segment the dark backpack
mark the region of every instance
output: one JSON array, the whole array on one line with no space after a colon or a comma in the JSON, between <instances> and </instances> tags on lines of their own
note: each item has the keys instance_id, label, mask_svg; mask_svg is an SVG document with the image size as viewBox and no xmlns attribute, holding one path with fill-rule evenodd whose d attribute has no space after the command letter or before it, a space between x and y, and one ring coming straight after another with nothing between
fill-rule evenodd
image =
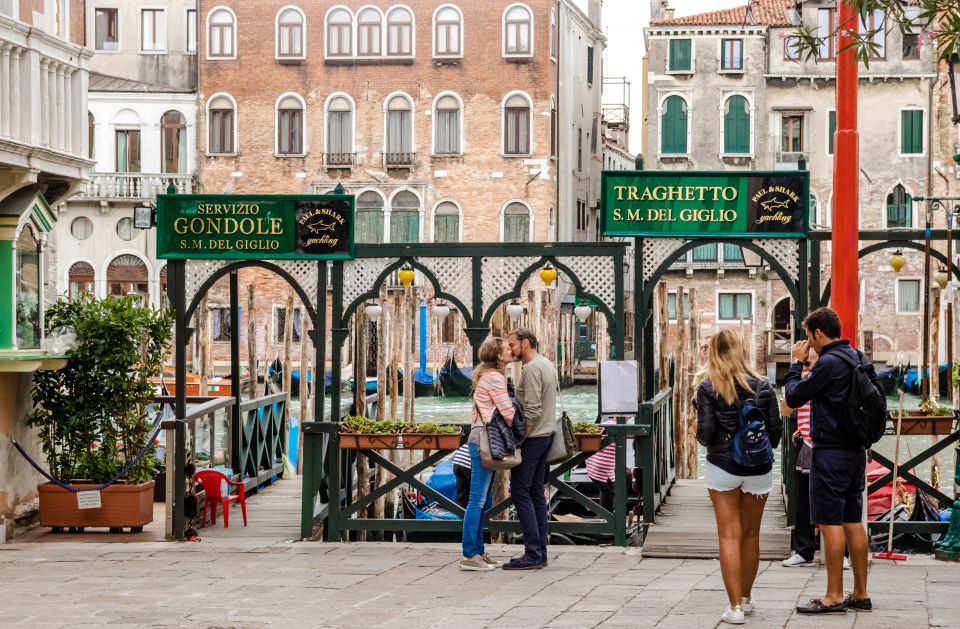
<instances>
[{"instance_id":1,"label":"dark backpack","mask_svg":"<svg viewBox=\"0 0 960 629\"><path fill-rule=\"evenodd\" d=\"M770 464L774 461L772 445L766 427L766 414L759 406L760 381L757 381L755 397L743 403L739 410L739 428L733 435L731 439L731 450L733 461L741 467L758 467Z\"/></svg>"},{"instance_id":2,"label":"dark backpack","mask_svg":"<svg viewBox=\"0 0 960 629\"><path fill-rule=\"evenodd\" d=\"M839 409L838 431L855 446L868 449L880 439L884 433L887 422L887 413L886 400L872 364L858 351L859 361L856 361L844 352L839 350L826 352L840 358L852 368L852 382L843 408Z\"/></svg>"}]
</instances>

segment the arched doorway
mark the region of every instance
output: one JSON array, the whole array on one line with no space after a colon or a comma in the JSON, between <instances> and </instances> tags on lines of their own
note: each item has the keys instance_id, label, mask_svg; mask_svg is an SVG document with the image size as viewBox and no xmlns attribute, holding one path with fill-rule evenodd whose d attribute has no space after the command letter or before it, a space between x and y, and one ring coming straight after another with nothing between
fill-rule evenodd
<instances>
[{"instance_id":1,"label":"arched doorway","mask_svg":"<svg viewBox=\"0 0 960 629\"><path fill-rule=\"evenodd\" d=\"M112 297L121 297L127 295L138 295L141 305L149 304L149 274L146 264L137 256L130 254L122 254L113 259L108 266L106 275L107 285L107 296Z\"/></svg>"}]
</instances>

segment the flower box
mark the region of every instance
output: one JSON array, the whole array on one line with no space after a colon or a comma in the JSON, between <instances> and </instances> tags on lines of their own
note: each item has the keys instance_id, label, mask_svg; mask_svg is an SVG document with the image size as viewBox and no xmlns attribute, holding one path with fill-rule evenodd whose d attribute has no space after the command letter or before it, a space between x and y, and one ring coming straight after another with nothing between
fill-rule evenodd
<instances>
[{"instance_id":1,"label":"flower box","mask_svg":"<svg viewBox=\"0 0 960 629\"><path fill-rule=\"evenodd\" d=\"M602 448L602 441L604 436L603 432L597 432L595 433L575 433L575 449L580 452L599 452Z\"/></svg>"},{"instance_id":2,"label":"flower box","mask_svg":"<svg viewBox=\"0 0 960 629\"><path fill-rule=\"evenodd\" d=\"M340 449L362 450L365 449L371 449L375 450L384 449L398 449L399 433L377 434L368 434L341 432L339 436Z\"/></svg>"},{"instance_id":3,"label":"flower box","mask_svg":"<svg viewBox=\"0 0 960 629\"><path fill-rule=\"evenodd\" d=\"M901 435L947 435L954 431L955 415L928 415L916 410L905 410L902 418ZM892 411L891 416L891 424L894 431L896 430L897 421L897 411Z\"/></svg>"},{"instance_id":4,"label":"flower box","mask_svg":"<svg viewBox=\"0 0 960 629\"><path fill-rule=\"evenodd\" d=\"M129 527L134 532L140 532L143 526L153 522L153 493L155 484L153 480L138 484L128 484L118 483L101 490L101 507L97 509L79 509L77 494L50 483L38 485L40 508L40 526L58 529L69 527L100 527L114 529ZM73 486L79 489L95 489L99 484L74 483Z\"/></svg>"},{"instance_id":5,"label":"flower box","mask_svg":"<svg viewBox=\"0 0 960 629\"><path fill-rule=\"evenodd\" d=\"M399 447L404 449L425 450L455 450L460 447L462 439L462 431L455 433L401 433L399 437Z\"/></svg>"}]
</instances>

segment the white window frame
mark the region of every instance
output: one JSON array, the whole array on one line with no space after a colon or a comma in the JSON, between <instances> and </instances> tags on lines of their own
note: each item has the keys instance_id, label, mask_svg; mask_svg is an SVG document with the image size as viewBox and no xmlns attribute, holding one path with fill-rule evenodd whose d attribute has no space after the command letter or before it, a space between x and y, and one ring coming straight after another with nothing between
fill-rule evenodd
<instances>
[{"instance_id":1,"label":"white window frame","mask_svg":"<svg viewBox=\"0 0 960 629\"><path fill-rule=\"evenodd\" d=\"M465 152L464 113L464 104L462 99L459 94L453 91L445 91L437 94L431 106L431 116L432 120L431 129L431 156L441 157L450 157L463 156ZM437 105L441 99L448 96L452 97L458 102L459 110L459 151L455 153L436 153L436 143Z\"/></svg>"},{"instance_id":2,"label":"white window frame","mask_svg":"<svg viewBox=\"0 0 960 629\"><path fill-rule=\"evenodd\" d=\"M396 91L387 95L383 102L383 126L382 155L388 154L388 135L389 104L394 97L401 96L407 99L411 107L411 128L410 132L411 136L411 153L416 155L417 151L416 139L417 135L416 130L416 104L414 99L408 93L401 91Z\"/></svg>"},{"instance_id":3,"label":"white window frame","mask_svg":"<svg viewBox=\"0 0 960 629\"><path fill-rule=\"evenodd\" d=\"M424 238L424 227L425 205L423 196L416 190L410 187L403 186L396 189L388 195L384 195L384 193L379 191L381 196L385 196L384 217L384 227L385 231L383 244L388 244L392 242L392 220L393 204L395 199L398 194L405 191L411 193L417 197L418 201L419 214L418 225L418 243L422 243Z\"/></svg>"},{"instance_id":4,"label":"white window frame","mask_svg":"<svg viewBox=\"0 0 960 629\"><path fill-rule=\"evenodd\" d=\"M926 106L906 106L898 108L897 123L897 130L896 141L898 149L898 156L905 158L913 158L926 157L928 150L929 139L928 124L928 111ZM919 153L903 153L902 138L902 113L905 111L916 111L918 110L923 112L922 137L922 151Z\"/></svg>"},{"instance_id":5,"label":"white window frame","mask_svg":"<svg viewBox=\"0 0 960 629\"><path fill-rule=\"evenodd\" d=\"M657 154L658 160L667 159L690 159L691 155L693 118L692 115L693 111L691 94L689 89L687 90L667 90L660 93L659 96L657 110ZM686 104L687 110L687 137L686 146L687 150L684 154L676 153L662 153L662 118L665 101L672 96L678 96L682 98Z\"/></svg>"},{"instance_id":6,"label":"white window frame","mask_svg":"<svg viewBox=\"0 0 960 629\"><path fill-rule=\"evenodd\" d=\"M286 311L286 304L272 304L271 319L271 336L269 340L271 345L282 345L284 342L283 338L277 341L279 329L278 328L278 311L282 310ZM300 310L301 316L301 338L306 332L305 325L307 321L306 312L302 305L295 304L292 309L292 318L296 317L296 311ZM292 343L298 343L291 334L292 339Z\"/></svg>"},{"instance_id":7,"label":"white window frame","mask_svg":"<svg viewBox=\"0 0 960 629\"><path fill-rule=\"evenodd\" d=\"M464 56L465 43L464 38L465 30L464 17L460 8L453 4L444 4L437 7L433 14L431 35L432 45L432 57L442 59L462 59ZM438 13L445 8L452 8L458 13L460 21L459 24L459 45L460 52L455 54L437 52L436 39L437 29L436 31L437 17Z\"/></svg>"},{"instance_id":8,"label":"white window frame","mask_svg":"<svg viewBox=\"0 0 960 629\"><path fill-rule=\"evenodd\" d=\"M549 50L550 58L553 62L557 62L559 54L559 40L558 21L555 7L551 8L550 19Z\"/></svg>"},{"instance_id":9,"label":"white window frame","mask_svg":"<svg viewBox=\"0 0 960 629\"><path fill-rule=\"evenodd\" d=\"M138 7L139 20L138 21L138 40L139 53L148 55L157 54L167 54L169 47L169 33L166 7L146 5ZM159 11L162 15L164 40L161 48L147 49L143 49L144 37L144 13L147 11Z\"/></svg>"},{"instance_id":10,"label":"white window frame","mask_svg":"<svg viewBox=\"0 0 960 629\"><path fill-rule=\"evenodd\" d=\"M187 8L185 11L184 47L185 54L197 55L197 45L199 41L199 34L198 11L196 8ZM190 17L191 13L193 14L194 24L193 23L194 33L193 50L190 49Z\"/></svg>"},{"instance_id":11,"label":"white window frame","mask_svg":"<svg viewBox=\"0 0 960 629\"><path fill-rule=\"evenodd\" d=\"M535 139L534 126L535 119L534 108L534 101L528 93L522 90L514 90L507 93L501 101L500 110L501 121L499 130L500 138L500 153L502 158L528 158L535 155L535 147L534 143ZM505 151L505 115L506 103L514 95L522 95L527 101L529 105L528 137L528 152L523 154L507 154Z\"/></svg>"},{"instance_id":12,"label":"white window frame","mask_svg":"<svg viewBox=\"0 0 960 629\"><path fill-rule=\"evenodd\" d=\"M275 58L278 61L291 60L304 60L307 56L307 20L305 14L301 8L295 5L285 5L276 12L274 29L275 39ZM300 43L301 53L298 55L281 55L280 46L280 26L279 17L288 10L293 10L300 14L301 20L301 32Z\"/></svg>"},{"instance_id":13,"label":"white window frame","mask_svg":"<svg viewBox=\"0 0 960 629\"><path fill-rule=\"evenodd\" d=\"M235 156L238 154L239 138L239 114L236 99L226 92L217 92L207 99L205 106L206 127L205 130L205 154L208 156ZM226 153L215 153L210 151L210 104L220 97L224 97L231 102L233 109L233 151Z\"/></svg>"},{"instance_id":14,"label":"white window frame","mask_svg":"<svg viewBox=\"0 0 960 629\"><path fill-rule=\"evenodd\" d=\"M717 290L715 293L715 310L717 323L737 323L741 320L739 318L731 319L725 319L721 318L719 304L720 300L720 296L728 294L735 295L749 294L751 299L751 315L749 319L744 319L745 322L753 323L757 316L756 307L756 291L753 289L746 289L744 290Z\"/></svg>"},{"instance_id":15,"label":"white window frame","mask_svg":"<svg viewBox=\"0 0 960 629\"><path fill-rule=\"evenodd\" d=\"M679 314L683 311L681 310L683 303L680 299L675 309L675 314ZM677 289L669 289L668 292L668 303L669 301L669 296L672 295L677 296ZM671 318L669 316L669 307L668 310L668 317L667 319L668 323L677 323L677 317ZM683 294L689 301L689 290L684 290ZM689 320L689 317L687 317L683 320Z\"/></svg>"},{"instance_id":16,"label":"white window frame","mask_svg":"<svg viewBox=\"0 0 960 629\"><path fill-rule=\"evenodd\" d=\"M895 310L897 315L906 315L919 316L923 312L924 306L923 281L921 277L899 277L895 278ZM899 285L901 281L914 281L918 283L918 307L917 311L902 311L900 302Z\"/></svg>"},{"instance_id":17,"label":"white window frame","mask_svg":"<svg viewBox=\"0 0 960 629\"><path fill-rule=\"evenodd\" d=\"M382 56L391 59L399 59L404 60L415 59L416 55L416 38L417 32L416 15L412 8L403 4L392 5L383 15L382 40ZM389 50L390 40L389 32L390 18L390 14L398 10L406 10L410 16L411 20L410 24L411 30L410 54L390 54ZM356 32L356 16L354 22Z\"/></svg>"},{"instance_id":18,"label":"white window frame","mask_svg":"<svg viewBox=\"0 0 960 629\"><path fill-rule=\"evenodd\" d=\"M238 51L237 45L238 43L238 34L239 26L236 14L233 9L226 5L217 5L208 12L205 22L206 60L214 62L236 60ZM210 47L211 40L210 33L210 21L212 16L220 10L226 10L233 18L233 27L232 32L233 36L232 51L232 55L211 56Z\"/></svg>"},{"instance_id":19,"label":"white window frame","mask_svg":"<svg viewBox=\"0 0 960 629\"><path fill-rule=\"evenodd\" d=\"M743 36L734 36L722 36L718 38L718 67L717 74L746 74L746 38ZM728 40L739 40L741 44L741 69L725 69L722 67L723 61L723 43ZM691 66L695 67L694 58L691 56ZM693 51L693 43L691 43L691 55Z\"/></svg>"},{"instance_id":20,"label":"white window frame","mask_svg":"<svg viewBox=\"0 0 960 629\"><path fill-rule=\"evenodd\" d=\"M341 97L347 99L351 107L351 135L350 152L356 154L356 120L357 116L356 109L356 104L353 98L347 92L334 92L327 97L324 102L323 117L323 148L325 154L330 153L329 148L329 135L328 131L329 115L329 104L336 98Z\"/></svg>"},{"instance_id":21,"label":"white window frame","mask_svg":"<svg viewBox=\"0 0 960 629\"><path fill-rule=\"evenodd\" d=\"M307 111L305 99L299 94L295 92L285 92L276 99L274 107L274 156L278 158L296 158L306 156L309 152L308 142L309 136L307 121ZM279 153L280 127L280 111L279 106L282 101L291 96L300 102L302 114L301 149L300 153Z\"/></svg>"},{"instance_id":22,"label":"white window frame","mask_svg":"<svg viewBox=\"0 0 960 629\"><path fill-rule=\"evenodd\" d=\"M720 138L719 153L721 158L726 157L748 157L755 160L755 138L756 116L754 98L754 92L750 90L732 90L730 91L721 91L720 106L719 110L720 126L719 132ZM729 153L725 152L725 124L724 115L727 101L734 96L742 96L747 100L749 107L750 122L749 141L749 149L748 153ZM690 126L690 109L688 104L688 133Z\"/></svg>"},{"instance_id":23,"label":"white window frame","mask_svg":"<svg viewBox=\"0 0 960 629\"><path fill-rule=\"evenodd\" d=\"M665 59L666 60L665 71L664 73L668 75L690 75L695 74L696 68L696 38L690 34L686 36L670 36L666 38L667 43ZM674 40L690 40L690 66L689 70L670 70L670 42Z\"/></svg>"},{"instance_id":24,"label":"white window frame","mask_svg":"<svg viewBox=\"0 0 960 629\"><path fill-rule=\"evenodd\" d=\"M510 204L518 203L523 205L527 208L529 217L528 225L529 227L528 242L533 242L533 237L535 232L533 208L528 201L518 198L511 198L502 204L499 213L499 242L503 243L505 235L505 211Z\"/></svg>"},{"instance_id":25,"label":"white window frame","mask_svg":"<svg viewBox=\"0 0 960 629\"><path fill-rule=\"evenodd\" d=\"M438 200L431 209L430 216L430 243L435 242L435 222L436 212L440 205L444 203L451 203L457 208L458 214L458 243L464 242L463 229L464 231L464 220L462 207L457 201L452 198L445 197Z\"/></svg>"},{"instance_id":26,"label":"white window frame","mask_svg":"<svg viewBox=\"0 0 960 629\"><path fill-rule=\"evenodd\" d=\"M356 37L357 25L356 14L346 5L339 4L330 7L325 13L323 23L324 60L350 59L355 58L357 48ZM331 14L339 9L343 9L350 15L351 25L350 29L351 35L350 49L347 54L331 54L329 46L329 18Z\"/></svg>"},{"instance_id":27,"label":"white window frame","mask_svg":"<svg viewBox=\"0 0 960 629\"><path fill-rule=\"evenodd\" d=\"M117 5L109 6L93 6L92 32L93 50L96 54L119 54L123 51L122 47L123 43L121 23L121 7ZM97 10L112 10L116 11L117 19L117 40L115 49L102 49L96 48L96 14Z\"/></svg>"},{"instance_id":28,"label":"white window frame","mask_svg":"<svg viewBox=\"0 0 960 629\"><path fill-rule=\"evenodd\" d=\"M502 40L501 53L504 58L511 58L520 59L533 58L535 54L536 29L534 12L526 3L514 3L507 6L502 13L501 18L501 38ZM530 18L530 49L529 53L507 53L507 41L506 16L514 7L523 7L527 12Z\"/></svg>"}]
</instances>

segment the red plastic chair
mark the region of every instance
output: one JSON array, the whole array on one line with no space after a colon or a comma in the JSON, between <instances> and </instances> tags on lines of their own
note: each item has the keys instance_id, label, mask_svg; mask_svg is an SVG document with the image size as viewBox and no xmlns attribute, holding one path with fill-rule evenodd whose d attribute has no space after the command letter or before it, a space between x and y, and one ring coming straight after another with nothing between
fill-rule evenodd
<instances>
[{"instance_id":1,"label":"red plastic chair","mask_svg":"<svg viewBox=\"0 0 960 629\"><path fill-rule=\"evenodd\" d=\"M247 526L247 518L245 502L245 493L243 484L239 482L234 482L221 472L214 470L205 470L196 472L196 478L204 488L206 499L206 505L204 511L204 526L206 522L206 508L209 507L211 517L210 524L216 524L218 503L222 506L224 519L224 528L229 528L229 503L239 501L245 526ZM230 495L230 486L235 486L240 489L236 494Z\"/></svg>"}]
</instances>

